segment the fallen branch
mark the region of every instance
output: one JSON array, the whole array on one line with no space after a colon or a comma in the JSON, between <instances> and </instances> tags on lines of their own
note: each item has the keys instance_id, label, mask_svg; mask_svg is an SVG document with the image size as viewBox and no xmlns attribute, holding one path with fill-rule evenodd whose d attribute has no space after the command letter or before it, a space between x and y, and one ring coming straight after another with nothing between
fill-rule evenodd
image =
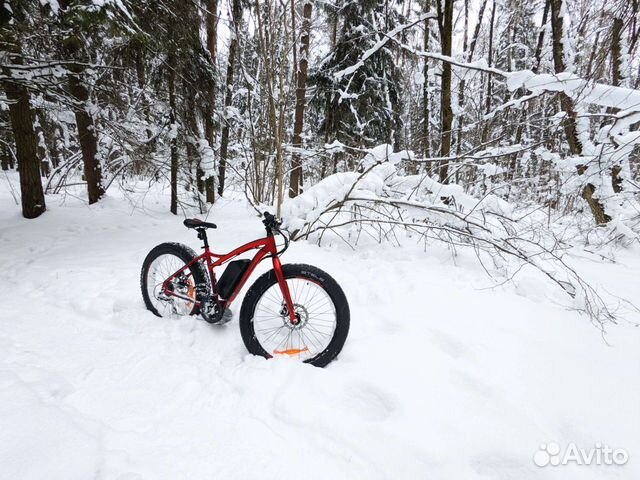
<instances>
[{"instance_id":1,"label":"fallen branch","mask_svg":"<svg viewBox=\"0 0 640 480\"><path fill-rule=\"evenodd\" d=\"M509 279L526 265L535 269L574 300L577 309L587 314L592 323L604 332L605 325L617 322L615 315L595 289L564 261L564 245L542 224L528 216L515 217L509 210L510 206L490 193L479 200L465 193L456 185L443 185L426 176L400 176L389 162L379 162L359 173L352 172L333 174L284 205L285 226L293 230L292 240L314 239L320 243L327 232L331 232L354 249L363 232L381 241L401 242L398 234L402 231L453 246L473 249L483 267L490 275L490 270L483 264L483 258L491 258L494 271ZM441 200L442 196L452 199L447 204ZM357 235L349 233L355 226Z\"/></svg>"}]
</instances>

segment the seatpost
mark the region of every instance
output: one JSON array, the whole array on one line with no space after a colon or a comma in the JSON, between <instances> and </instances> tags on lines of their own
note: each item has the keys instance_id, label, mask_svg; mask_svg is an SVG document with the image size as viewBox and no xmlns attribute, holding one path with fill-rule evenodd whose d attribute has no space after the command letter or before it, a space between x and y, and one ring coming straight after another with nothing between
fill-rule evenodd
<instances>
[{"instance_id":1,"label":"seatpost","mask_svg":"<svg viewBox=\"0 0 640 480\"><path fill-rule=\"evenodd\" d=\"M206 229L202 228L198 228L197 230L198 234L198 238L203 241L204 245L203 248L205 249L209 249L208 238L207 239Z\"/></svg>"}]
</instances>

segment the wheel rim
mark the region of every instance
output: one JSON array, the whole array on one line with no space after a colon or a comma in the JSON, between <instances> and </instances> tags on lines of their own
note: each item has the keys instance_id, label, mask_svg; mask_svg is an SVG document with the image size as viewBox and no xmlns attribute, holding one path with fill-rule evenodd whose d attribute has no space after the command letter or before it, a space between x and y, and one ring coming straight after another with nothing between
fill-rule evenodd
<instances>
[{"instance_id":1,"label":"wheel rim","mask_svg":"<svg viewBox=\"0 0 640 480\"><path fill-rule=\"evenodd\" d=\"M162 316L178 316L189 315L193 311L195 300L195 283L190 271L188 270L181 275L175 278L170 284L170 288L181 295L191 298L188 301L177 297L164 295L162 288L164 281L185 265L185 262L175 255L169 254L165 254L159 256L151 262L147 275L147 289L148 297L156 311Z\"/></svg>"},{"instance_id":2,"label":"wheel rim","mask_svg":"<svg viewBox=\"0 0 640 480\"><path fill-rule=\"evenodd\" d=\"M253 320L255 338L270 356L287 356L304 361L314 358L325 350L333 339L337 323L337 318L335 305L324 288L312 281L304 278L286 279L299 323L295 325L291 323L279 285L276 283L269 288L257 302Z\"/></svg>"}]
</instances>

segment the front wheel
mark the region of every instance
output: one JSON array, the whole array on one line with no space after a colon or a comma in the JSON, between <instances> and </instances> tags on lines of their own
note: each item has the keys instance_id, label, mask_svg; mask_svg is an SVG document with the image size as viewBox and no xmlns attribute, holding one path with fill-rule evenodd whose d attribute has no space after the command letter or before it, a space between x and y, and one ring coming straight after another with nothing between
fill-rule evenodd
<instances>
[{"instance_id":1,"label":"front wheel","mask_svg":"<svg viewBox=\"0 0 640 480\"><path fill-rule=\"evenodd\" d=\"M348 303L343 291L335 280L325 272L313 266L300 264L287 264L282 266L283 273L288 285L298 321L294 326L289 317L281 290L278 283L273 269L260 277L250 288L243 302L240 315L240 327L243 340L250 353L268 358L276 356L288 356L319 367L324 367L338 355L343 347L349 331L350 315Z\"/></svg>"}]
</instances>

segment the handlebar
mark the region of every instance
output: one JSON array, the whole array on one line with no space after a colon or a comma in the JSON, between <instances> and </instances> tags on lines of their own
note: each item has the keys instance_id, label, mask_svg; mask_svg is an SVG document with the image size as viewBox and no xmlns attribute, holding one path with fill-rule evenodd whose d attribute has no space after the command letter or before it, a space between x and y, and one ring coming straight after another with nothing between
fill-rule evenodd
<instances>
[{"instance_id":1,"label":"handlebar","mask_svg":"<svg viewBox=\"0 0 640 480\"><path fill-rule=\"evenodd\" d=\"M281 219L279 222L278 220L274 215L266 211L263 214L264 218L263 223L267 229L272 229L278 231L280 227L282 223Z\"/></svg>"},{"instance_id":2,"label":"handlebar","mask_svg":"<svg viewBox=\"0 0 640 480\"><path fill-rule=\"evenodd\" d=\"M274 232L278 234L282 235L285 243L284 247L279 251L278 251L276 255L280 255L286 251L289 245L289 238L282 232L280 228L282 224L282 220L277 219L277 217L270 213L266 211L262 213L264 217L263 223L265 226L269 235L272 235Z\"/></svg>"}]
</instances>

